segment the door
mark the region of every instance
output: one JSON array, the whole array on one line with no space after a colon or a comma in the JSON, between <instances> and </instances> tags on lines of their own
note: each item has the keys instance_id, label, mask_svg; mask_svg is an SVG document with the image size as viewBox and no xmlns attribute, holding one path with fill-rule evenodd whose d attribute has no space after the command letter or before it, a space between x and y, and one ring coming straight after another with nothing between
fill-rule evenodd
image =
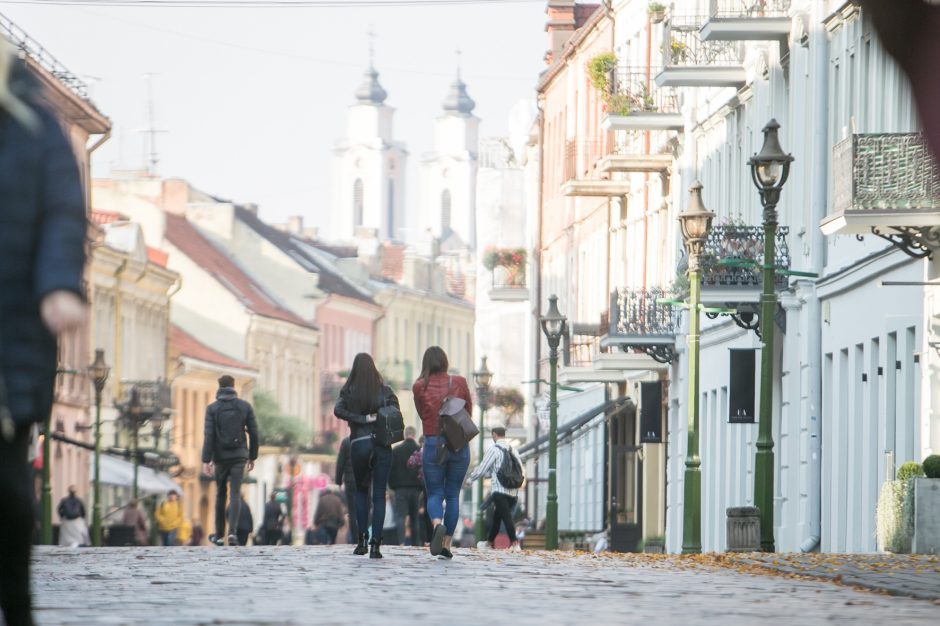
<instances>
[{"instance_id":1,"label":"door","mask_svg":"<svg viewBox=\"0 0 940 626\"><path fill-rule=\"evenodd\" d=\"M635 444L636 406L628 401L621 411L610 417L609 476L609 498L608 507L610 530L610 550L618 552L632 552L639 551L642 537L642 455L641 448Z\"/></svg>"}]
</instances>

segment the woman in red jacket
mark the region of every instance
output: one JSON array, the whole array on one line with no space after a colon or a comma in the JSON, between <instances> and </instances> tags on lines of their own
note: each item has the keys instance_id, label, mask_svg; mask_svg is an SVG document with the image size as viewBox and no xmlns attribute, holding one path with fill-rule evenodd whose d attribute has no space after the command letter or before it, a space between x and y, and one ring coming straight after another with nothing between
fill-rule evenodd
<instances>
[{"instance_id":1,"label":"woman in red jacket","mask_svg":"<svg viewBox=\"0 0 940 626\"><path fill-rule=\"evenodd\" d=\"M462 398L466 403L467 412L472 412L472 401L465 377L448 374L448 362L446 354L440 347L434 346L427 349L423 358L421 375L413 386L415 406L422 422L425 439L422 455L422 464L427 493L427 511L432 520L433 530L430 545L431 554L449 559L453 556L450 549L459 516L459 497L470 461L469 445L456 452L451 452L445 448L441 449L443 441L440 429L439 413L443 400L449 396Z\"/></svg>"}]
</instances>

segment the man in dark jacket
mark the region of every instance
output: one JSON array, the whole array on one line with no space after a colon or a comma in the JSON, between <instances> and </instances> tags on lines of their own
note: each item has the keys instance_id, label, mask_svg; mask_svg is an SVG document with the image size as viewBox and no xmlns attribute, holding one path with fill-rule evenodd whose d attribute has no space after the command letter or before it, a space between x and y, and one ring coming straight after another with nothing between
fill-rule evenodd
<instances>
[{"instance_id":1,"label":"man in dark jacket","mask_svg":"<svg viewBox=\"0 0 940 626\"><path fill-rule=\"evenodd\" d=\"M337 531L343 524L346 513L342 500L338 494L325 489L320 495L314 517L314 523L320 545L332 545L336 543Z\"/></svg>"},{"instance_id":2,"label":"man in dark jacket","mask_svg":"<svg viewBox=\"0 0 940 626\"><path fill-rule=\"evenodd\" d=\"M350 450L350 438L347 436L342 440L336 462L335 479L336 484L344 488L345 500L348 513L348 522L350 537L351 541L358 537L358 528L356 514L355 492L356 494L355 480Z\"/></svg>"},{"instance_id":3,"label":"man in dark jacket","mask_svg":"<svg viewBox=\"0 0 940 626\"><path fill-rule=\"evenodd\" d=\"M262 525L263 535L262 540L265 545L277 545L279 539L281 535L281 527L283 519L283 510L280 503L277 500L277 495L273 492L265 506Z\"/></svg>"},{"instance_id":4,"label":"man in dark jacket","mask_svg":"<svg viewBox=\"0 0 940 626\"><path fill-rule=\"evenodd\" d=\"M258 455L258 427L251 404L238 398L234 388L233 376L225 375L219 378L219 387L216 400L206 408L203 454L204 473L211 474L214 465L217 491L216 496L216 533L209 536L209 541L219 546L224 545L227 490L231 487L232 501L229 509L228 526L229 530L228 545L239 545L237 530L241 504L240 493L242 481L246 472L251 472Z\"/></svg>"},{"instance_id":5,"label":"man in dark jacket","mask_svg":"<svg viewBox=\"0 0 940 626\"><path fill-rule=\"evenodd\" d=\"M394 493L394 509L396 516L396 526L404 536L404 544L409 545L420 545L419 524L419 510L421 501L423 482L419 475L420 467L409 467L408 461L419 448L416 438L416 429L410 426L405 429L405 440L393 448L389 484Z\"/></svg>"},{"instance_id":6,"label":"man in dark jacket","mask_svg":"<svg viewBox=\"0 0 940 626\"><path fill-rule=\"evenodd\" d=\"M23 63L17 61L7 41L0 36L0 249L4 252L0 268L0 491L3 513L0 517L0 606L8 626L32 625L29 589L29 562L33 523L33 498L28 455L30 425L45 420L51 409L57 358L57 335L81 325L85 314L82 278L85 261L85 198L75 154L58 121L41 102L38 83Z\"/></svg>"},{"instance_id":7,"label":"man in dark jacket","mask_svg":"<svg viewBox=\"0 0 940 626\"><path fill-rule=\"evenodd\" d=\"M238 545L246 546L249 537L253 529L253 517L250 508L243 495L237 497L239 504L239 514L237 523L235 527L237 537ZM232 501L236 500L236 494L233 493ZM257 545L257 537L255 542ZM230 510L226 513L230 513Z\"/></svg>"}]
</instances>

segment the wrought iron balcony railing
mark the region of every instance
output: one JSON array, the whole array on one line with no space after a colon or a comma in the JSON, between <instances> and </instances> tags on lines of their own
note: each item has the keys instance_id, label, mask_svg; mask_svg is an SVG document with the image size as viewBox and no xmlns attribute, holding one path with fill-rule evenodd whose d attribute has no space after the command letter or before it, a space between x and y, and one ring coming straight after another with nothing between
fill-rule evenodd
<instances>
[{"instance_id":1,"label":"wrought iron balcony railing","mask_svg":"<svg viewBox=\"0 0 940 626\"><path fill-rule=\"evenodd\" d=\"M584 180L593 177L595 165L599 159L612 153L615 147L613 142L602 139L579 139L566 141L565 166L565 180Z\"/></svg>"},{"instance_id":2,"label":"wrought iron balcony railing","mask_svg":"<svg viewBox=\"0 0 940 626\"><path fill-rule=\"evenodd\" d=\"M791 4L791 0L710 0L709 9L710 16L721 18L746 18L769 17L786 17Z\"/></svg>"},{"instance_id":3,"label":"wrought iron balcony railing","mask_svg":"<svg viewBox=\"0 0 940 626\"><path fill-rule=\"evenodd\" d=\"M716 225L709 231L702 260L702 287L723 287L753 289L759 289L762 283L762 270L764 246L764 232L762 226L726 225ZM776 251L775 268L784 270L789 269L791 260L787 243L788 227L782 226L777 228L775 251ZM775 274L775 283L778 288L786 288L788 281L786 274Z\"/></svg>"},{"instance_id":4,"label":"wrought iron balcony railing","mask_svg":"<svg viewBox=\"0 0 940 626\"><path fill-rule=\"evenodd\" d=\"M89 100L89 93L87 85L69 70L42 46L8 18L0 13L0 36L4 36L24 55L32 60L62 83L66 87L83 100Z\"/></svg>"},{"instance_id":5,"label":"wrought iron balcony railing","mask_svg":"<svg viewBox=\"0 0 940 626\"><path fill-rule=\"evenodd\" d=\"M676 309L672 304L664 301L673 298L674 294L658 288L648 290L620 288L611 293L610 319L607 343L619 345L624 351L630 348L641 350L659 362L668 363L675 359L676 355L674 349L677 321Z\"/></svg>"},{"instance_id":6,"label":"wrought iron balcony railing","mask_svg":"<svg viewBox=\"0 0 940 626\"><path fill-rule=\"evenodd\" d=\"M653 68L626 66L619 66L612 72L611 89L611 102L608 113L612 115L625 115L637 113L680 113L678 94L674 88L659 88L651 81L659 72L661 68Z\"/></svg>"},{"instance_id":7,"label":"wrought iron balcony railing","mask_svg":"<svg viewBox=\"0 0 940 626\"><path fill-rule=\"evenodd\" d=\"M519 266L514 266L510 267L504 266L497 266L492 269L491 273L493 289L526 289L526 267L524 263Z\"/></svg>"},{"instance_id":8,"label":"wrought iron balcony railing","mask_svg":"<svg viewBox=\"0 0 940 626\"><path fill-rule=\"evenodd\" d=\"M708 18L703 16L684 17L676 15L665 22L662 49L663 67L688 66L740 66L739 45L729 41L704 41L699 34L700 27Z\"/></svg>"}]
</instances>

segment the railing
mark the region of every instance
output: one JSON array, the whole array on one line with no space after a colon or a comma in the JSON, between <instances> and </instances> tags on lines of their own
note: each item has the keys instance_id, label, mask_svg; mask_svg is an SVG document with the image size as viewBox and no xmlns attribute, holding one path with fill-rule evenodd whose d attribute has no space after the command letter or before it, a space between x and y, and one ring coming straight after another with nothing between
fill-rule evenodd
<instances>
[{"instance_id":1,"label":"railing","mask_svg":"<svg viewBox=\"0 0 940 626\"><path fill-rule=\"evenodd\" d=\"M613 72L611 83L612 87L611 108L610 113L614 115L621 115L638 112L679 113L678 92L673 88L656 88L651 79L659 73L660 68L653 68L626 66L618 66Z\"/></svg>"},{"instance_id":2,"label":"railing","mask_svg":"<svg viewBox=\"0 0 940 626\"><path fill-rule=\"evenodd\" d=\"M5 16L0 13L0 35L4 36L23 54L27 56L52 75L76 95L86 101L90 99L87 85L68 69L43 47L18 26Z\"/></svg>"},{"instance_id":3,"label":"railing","mask_svg":"<svg viewBox=\"0 0 940 626\"><path fill-rule=\"evenodd\" d=\"M833 207L836 212L851 210L904 210L940 207L940 170L921 133L897 133L893 134L856 134L836 144L833 148Z\"/></svg>"},{"instance_id":4,"label":"railing","mask_svg":"<svg viewBox=\"0 0 940 626\"><path fill-rule=\"evenodd\" d=\"M787 17L791 3L790 0L710 0L709 13L712 17L727 18L781 17Z\"/></svg>"},{"instance_id":5,"label":"railing","mask_svg":"<svg viewBox=\"0 0 940 626\"><path fill-rule=\"evenodd\" d=\"M708 18L695 16L691 17L675 16L664 22L664 35L662 41L663 66L700 66L704 65L721 66L740 65L739 48L735 42L725 41L704 41L700 38L699 29Z\"/></svg>"},{"instance_id":6,"label":"railing","mask_svg":"<svg viewBox=\"0 0 940 626\"><path fill-rule=\"evenodd\" d=\"M673 305L660 301L673 297L673 293L657 288L647 290L637 289L618 288L611 297L610 336L673 336L676 331L677 317Z\"/></svg>"},{"instance_id":7,"label":"railing","mask_svg":"<svg viewBox=\"0 0 940 626\"><path fill-rule=\"evenodd\" d=\"M491 271L493 289L526 289L526 268L524 263L519 266L496 266Z\"/></svg>"},{"instance_id":8,"label":"railing","mask_svg":"<svg viewBox=\"0 0 940 626\"><path fill-rule=\"evenodd\" d=\"M564 349L564 365L575 367L591 367L596 356L603 351L601 345L601 337L606 330L603 318L600 324L572 324L570 335L565 338Z\"/></svg>"},{"instance_id":9,"label":"railing","mask_svg":"<svg viewBox=\"0 0 940 626\"><path fill-rule=\"evenodd\" d=\"M599 139L581 139L566 141L565 168L565 180L582 180L589 178L597 161L612 152L614 143Z\"/></svg>"},{"instance_id":10,"label":"railing","mask_svg":"<svg viewBox=\"0 0 940 626\"><path fill-rule=\"evenodd\" d=\"M158 420L165 419L172 408L172 396L171 387L165 382L161 380L155 381L122 381L123 397L120 408L130 416L132 407L139 407L139 420Z\"/></svg>"},{"instance_id":11,"label":"railing","mask_svg":"<svg viewBox=\"0 0 940 626\"><path fill-rule=\"evenodd\" d=\"M702 285L708 287L759 287L762 283L762 270L764 246L764 233L763 226L717 225L709 231L702 260ZM777 228L775 266L780 269L788 269L790 265L790 256L786 238L790 228L782 226ZM788 281L786 274L775 274L775 284L779 287L786 287Z\"/></svg>"}]
</instances>

